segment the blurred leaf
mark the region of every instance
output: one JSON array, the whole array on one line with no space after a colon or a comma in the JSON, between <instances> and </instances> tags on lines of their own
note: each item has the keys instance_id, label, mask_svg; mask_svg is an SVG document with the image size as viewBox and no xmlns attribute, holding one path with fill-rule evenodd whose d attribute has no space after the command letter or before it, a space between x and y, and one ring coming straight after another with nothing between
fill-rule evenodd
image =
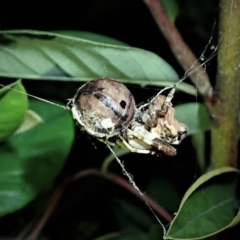
<instances>
[{"instance_id":1,"label":"blurred leaf","mask_svg":"<svg viewBox=\"0 0 240 240\"><path fill-rule=\"evenodd\" d=\"M161 227L158 223L158 225L156 225L153 227L152 227L148 237L147 240L163 240L163 234L164 236L162 225Z\"/></svg>"},{"instance_id":2,"label":"blurred leaf","mask_svg":"<svg viewBox=\"0 0 240 240\"><path fill-rule=\"evenodd\" d=\"M18 134L31 129L32 128L36 127L39 124L43 122L41 118L38 114L31 110L27 110L25 116L24 120L20 126L14 134Z\"/></svg>"},{"instance_id":3,"label":"blurred leaf","mask_svg":"<svg viewBox=\"0 0 240 240\"><path fill-rule=\"evenodd\" d=\"M162 4L164 8L167 13L168 16L172 22L174 22L179 13L179 9L178 2L175 0L160 0L160 1Z\"/></svg>"},{"instance_id":4,"label":"blurred leaf","mask_svg":"<svg viewBox=\"0 0 240 240\"><path fill-rule=\"evenodd\" d=\"M137 48L98 43L82 39L45 32L26 30L14 30L10 31L0 31L0 76L9 77L18 77L34 79L40 79L70 81L88 81L102 76L114 78L121 82L146 85L163 86L171 86L178 80L178 76L174 69L166 62L162 58L151 52ZM195 93L194 87L186 83L182 83L177 87L191 94Z\"/></svg>"},{"instance_id":5,"label":"blurred leaf","mask_svg":"<svg viewBox=\"0 0 240 240\"><path fill-rule=\"evenodd\" d=\"M147 194L165 209L170 212L176 212L178 208L179 204L181 200L177 191L173 185L167 180L165 179L156 179L158 180L151 181L150 184L148 184L146 191Z\"/></svg>"},{"instance_id":6,"label":"blurred leaf","mask_svg":"<svg viewBox=\"0 0 240 240\"><path fill-rule=\"evenodd\" d=\"M122 229L127 228L138 229L142 231L147 231L150 227L151 225L155 223L154 219L149 217L142 209L135 205L129 202L127 202L121 199L114 198L113 210L114 210L116 217L117 221Z\"/></svg>"},{"instance_id":7,"label":"blurred leaf","mask_svg":"<svg viewBox=\"0 0 240 240\"><path fill-rule=\"evenodd\" d=\"M13 136L0 146L0 216L2 216L15 211L23 207L31 201L36 195L50 184L54 179L61 169L68 155L71 148L74 136L74 130L72 118L69 112L51 105L37 101L31 101L30 104L31 108L39 114L45 122L28 131Z\"/></svg>"},{"instance_id":8,"label":"blurred leaf","mask_svg":"<svg viewBox=\"0 0 240 240\"><path fill-rule=\"evenodd\" d=\"M211 15L216 8L216 2L212 1L199 1L185 0L184 6L185 7L180 9L181 11L181 15L183 16L190 21L193 26L196 26L191 30L195 32L196 32L196 36L200 34L199 33L201 30L201 34L200 36L204 35L208 40L209 36L209 31L208 33L205 26L204 28L204 24L208 23L209 19L209 15Z\"/></svg>"},{"instance_id":9,"label":"blurred leaf","mask_svg":"<svg viewBox=\"0 0 240 240\"><path fill-rule=\"evenodd\" d=\"M228 228L233 227L240 222L240 208L237 213L237 214L232 221L227 227Z\"/></svg>"},{"instance_id":10,"label":"blurred leaf","mask_svg":"<svg viewBox=\"0 0 240 240\"><path fill-rule=\"evenodd\" d=\"M108 172L109 165L117 158L111 153L104 159L103 163L101 167L101 171L104 173ZM129 149L125 148L115 148L114 146L113 150L116 156L119 157L120 157L129 153L130 151Z\"/></svg>"},{"instance_id":11,"label":"blurred leaf","mask_svg":"<svg viewBox=\"0 0 240 240\"><path fill-rule=\"evenodd\" d=\"M99 225L98 224L91 221L86 220L81 222L80 222L77 227L77 233L75 233L75 235L80 236L81 236L81 240L90 239L92 239L92 237L99 228Z\"/></svg>"},{"instance_id":12,"label":"blurred leaf","mask_svg":"<svg viewBox=\"0 0 240 240\"><path fill-rule=\"evenodd\" d=\"M93 240L163 240L163 232L162 227L158 225L159 226L155 226L151 229L150 233L146 234L132 230L130 232L130 230L119 232L112 233L99 237Z\"/></svg>"},{"instance_id":13,"label":"blurred leaf","mask_svg":"<svg viewBox=\"0 0 240 240\"><path fill-rule=\"evenodd\" d=\"M20 81L18 81L14 83L4 87L0 89L0 142L6 139L14 133L23 121L27 108L28 103L26 94L18 94L20 93L15 91L15 90L20 91L24 93L26 93L24 88ZM11 88L13 89L8 89Z\"/></svg>"},{"instance_id":14,"label":"blurred leaf","mask_svg":"<svg viewBox=\"0 0 240 240\"><path fill-rule=\"evenodd\" d=\"M199 133L194 134L191 136L191 140L196 152L196 156L197 160L198 163L202 173L205 172L206 168L205 148L205 133L202 131L197 132Z\"/></svg>"},{"instance_id":15,"label":"blurred leaf","mask_svg":"<svg viewBox=\"0 0 240 240\"><path fill-rule=\"evenodd\" d=\"M137 232L131 231L123 231L125 232L113 233L112 233L99 237L93 240L148 240L145 235L145 234Z\"/></svg>"},{"instance_id":16,"label":"blurred leaf","mask_svg":"<svg viewBox=\"0 0 240 240\"><path fill-rule=\"evenodd\" d=\"M165 239L194 239L205 238L215 234L235 224L239 221L239 214L237 215L239 207L239 202L235 196L235 190L237 177L239 176L239 171L236 169L225 167L208 172L199 178L189 189L184 196L180 205L179 210L173 221L172 221L165 237Z\"/></svg>"},{"instance_id":17,"label":"blurred leaf","mask_svg":"<svg viewBox=\"0 0 240 240\"><path fill-rule=\"evenodd\" d=\"M187 104L182 104L175 107L176 113L175 118L179 121L186 124L189 128L188 135L191 135L199 132L200 131L205 131L210 129L210 119L209 114L206 108L203 104L197 103L185 103Z\"/></svg>"},{"instance_id":18,"label":"blurred leaf","mask_svg":"<svg viewBox=\"0 0 240 240\"><path fill-rule=\"evenodd\" d=\"M78 38L80 38L95 42L109 44L119 46L129 46L129 45L125 43L120 41L113 38L98 34L90 32L83 31L79 31L61 30L56 30L58 31L53 31L54 33L61 34L66 36L70 36Z\"/></svg>"}]
</instances>

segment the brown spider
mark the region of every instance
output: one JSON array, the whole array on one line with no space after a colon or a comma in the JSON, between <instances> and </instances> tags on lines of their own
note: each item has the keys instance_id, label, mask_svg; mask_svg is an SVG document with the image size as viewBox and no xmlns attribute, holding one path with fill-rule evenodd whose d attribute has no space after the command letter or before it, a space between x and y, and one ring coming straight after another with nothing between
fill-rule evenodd
<instances>
[{"instance_id":1,"label":"brown spider","mask_svg":"<svg viewBox=\"0 0 240 240\"><path fill-rule=\"evenodd\" d=\"M159 156L163 155L176 156L176 149L169 144L179 144L186 135L188 130L186 125L177 121L174 117L175 110L172 105L171 101L174 95L175 87L171 90L167 97L162 95L158 95L149 102L137 108L133 96L126 86L112 79L103 77L89 82L79 88L73 99L70 100L69 105L74 118L84 131L101 141L112 146L123 147L127 147L130 151L139 153L152 154Z\"/></svg>"}]
</instances>

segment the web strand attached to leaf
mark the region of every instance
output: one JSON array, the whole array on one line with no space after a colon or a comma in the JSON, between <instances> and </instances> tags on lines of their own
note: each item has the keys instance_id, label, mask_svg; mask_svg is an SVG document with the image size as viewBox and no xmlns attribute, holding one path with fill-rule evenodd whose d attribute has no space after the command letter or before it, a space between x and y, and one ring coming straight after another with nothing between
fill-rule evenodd
<instances>
[{"instance_id":1,"label":"web strand attached to leaf","mask_svg":"<svg viewBox=\"0 0 240 240\"><path fill-rule=\"evenodd\" d=\"M166 230L163 223L160 220L156 214L147 201L144 195L136 184L134 180L133 181L133 176L126 170L124 165L121 161L117 156L111 147L107 143L107 146L110 150L114 156L116 160L122 169L123 175L125 175L128 179L129 181L132 185L135 190L140 194L143 199L145 203L153 214L155 218L156 218L158 222L162 227L165 236L166 234Z\"/></svg>"},{"instance_id":2,"label":"web strand attached to leaf","mask_svg":"<svg viewBox=\"0 0 240 240\"><path fill-rule=\"evenodd\" d=\"M41 101L48 103L52 105L54 105L58 107L62 108L66 110L70 110L68 108L64 106L50 101L42 98L38 97L37 96L26 93L19 90L17 90L2 84L0 84L0 86L4 87L8 89L10 89L16 92L26 95Z\"/></svg>"}]
</instances>

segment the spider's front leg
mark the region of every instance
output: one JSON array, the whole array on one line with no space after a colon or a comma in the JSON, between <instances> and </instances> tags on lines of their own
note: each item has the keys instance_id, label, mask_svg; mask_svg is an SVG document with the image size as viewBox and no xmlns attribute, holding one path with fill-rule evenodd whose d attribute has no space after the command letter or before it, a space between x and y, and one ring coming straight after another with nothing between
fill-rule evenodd
<instances>
[{"instance_id":1,"label":"spider's front leg","mask_svg":"<svg viewBox=\"0 0 240 240\"><path fill-rule=\"evenodd\" d=\"M129 131L134 137L142 143L146 144L159 156L160 156L164 155L159 153L163 153L166 155L171 156L175 156L176 154L177 153L175 148L165 141L157 137L145 129L144 126L136 122L133 122Z\"/></svg>"},{"instance_id":2,"label":"spider's front leg","mask_svg":"<svg viewBox=\"0 0 240 240\"><path fill-rule=\"evenodd\" d=\"M150 105L149 105L147 110L146 110L142 113L141 114L140 121L144 123L145 125L145 127L148 131L151 127L152 128L157 126L157 113L155 108L153 104L151 102Z\"/></svg>"},{"instance_id":3,"label":"spider's front leg","mask_svg":"<svg viewBox=\"0 0 240 240\"><path fill-rule=\"evenodd\" d=\"M175 156L176 154L176 149L166 142L158 138L157 138L145 129L144 125L141 124L137 122L133 122L130 128L126 131L125 135L121 137L121 139L124 144L130 151L135 152L149 154L160 156L168 155L169 156Z\"/></svg>"},{"instance_id":4,"label":"spider's front leg","mask_svg":"<svg viewBox=\"0 0 240 240\"><path fill-rule=\"evenodd\" d=\"M147 129L156 127L158 122L158 118L164 118L168 111L168 107L171 107L172 105L171 100L173 99L175 91L175 86L169 93L166 98L164 95L158 95L154 98L151 101L148 106L148 108L144 110L141 114L140 120L145 124L145 128Z\"/></svg>"},{"instance_id":5,"label":"spider's front leg","mask_svg":"<svg viewBox=\"0 0 240 240\"><path fill-rule=\"evenodd\" d=\"M125 130L119 137L119 138L117 141L117 145L121 147L125 146L126 147L132 152L140 153L145 154L150 154L155 155L155 152L151 150L151 145L149 141L143 141L144 133L148 133L142 124L136 122L132 122L130 126L127 128ZM136 126L135 125L143 126L139 129L133 129L132 131L132 126ZM137 132L136 133L133 131L137 130Z\"/></svg>"},{"instance_id":6,"label":"spider's front leg","mask_svg":"<svg viewBox=\"0 0 240 240\"><path fill-rule=\"evenodd\" d=\"M177 152L177 150L172 146L166 142L158 138L154 138L152 144L153 146L161 152L163 152L165 155L170 156L176 156Z\"/></svg>"}]
</instances>

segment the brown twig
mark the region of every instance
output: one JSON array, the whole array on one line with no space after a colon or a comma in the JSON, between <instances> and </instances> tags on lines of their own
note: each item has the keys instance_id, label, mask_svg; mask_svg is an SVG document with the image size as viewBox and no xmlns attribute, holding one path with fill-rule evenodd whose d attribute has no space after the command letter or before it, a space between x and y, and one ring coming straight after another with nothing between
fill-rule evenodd
<instances>
[{"instance_id":1,"label":"brown twig","mask_svg":"<svg viewBox=\"0 0 240 240\"><path fill-rule=\"evenodd\" d=\"M33 240L37 239L37 237L43 228L54 210L57 205L63 194L64 193L65 187L62 186L56 190L52 196L44 212L44 213L37 224L26 238L25 240Z\"/></svg>"},{"instance_id":2,"label":"brown twig","mask_svg":"<svg viewBox=\"0 0 240 240\"><path fill-rule=\"evenodd\" d=\"M212 87L208 76L205 70L201 65L196 57L192 52L189 47L184 41L172 21L170 20L162 6L159 0L143 0L149 9L158 26L167 40L176 58L186 72L190 69L189 75L192 81L198 90L200 94L207 98L206 99L210 101L212 97Z\"/></svg>"},{"instance_id":3,"label":"brown twig","mask_svg":"<svg viewBox=\"0 0 240 240\"><path fill-rule=\"evenodd\" d=\"M64 192L66 188L67 187L74 182L84 177L92 175L105 178L121 186L133 194L141 200L145 202L146 201L152 209L168 222L172 221L172 216L164 209L156 203L156 202L146 195L144 195L144 198L135 190L131 184L121 177L114 174L103 174L100 170L94 169L87 169L89 170L82 171L74 175L66 180L53 194L41 218L30 234L29 234L25 240L36 240L39 234L47 222L52 213L56 207Z\"/></svg>"},{"instance_id":4,"label":"brown twig","mask_svg":"<svg viewBox=\"0 0 240 240\"><path fill-rule=\"evenodd\" d=\"M119 185L127 190L143 201L147 201L147 202L150 206L154 210L163 218L168 222L169 222L173 219L171 215L164 209L160 206L153 200L148 196L145 193L144 198L143 198L135 188L127 181L123 178L115 174L106 173L104 174L98 170L94 169L90 169L90 170L83 171L78 174L75 175L71 180L71 181L75 181L83 177L83 176L92 175L103 177Z\"/></svg>"},{"instance_id":5,"label":"brown twig","mask_svg":"<svg viewBox=\"0 0 240 240\"><path fill-rule=\"evenodd\" d=\"M108 177L112 181L117 184L121 186L126 189L140 199L140 200L145 201L149 204L152 209L154 210L163 218L168 222L172 221L173 218L168 212L155 202L155 201L145 194L144 197L144 198L133 188L131 184L129 184L126 180L119 176L114 174L109 174Z\"/></svg>"}]
</instances>

